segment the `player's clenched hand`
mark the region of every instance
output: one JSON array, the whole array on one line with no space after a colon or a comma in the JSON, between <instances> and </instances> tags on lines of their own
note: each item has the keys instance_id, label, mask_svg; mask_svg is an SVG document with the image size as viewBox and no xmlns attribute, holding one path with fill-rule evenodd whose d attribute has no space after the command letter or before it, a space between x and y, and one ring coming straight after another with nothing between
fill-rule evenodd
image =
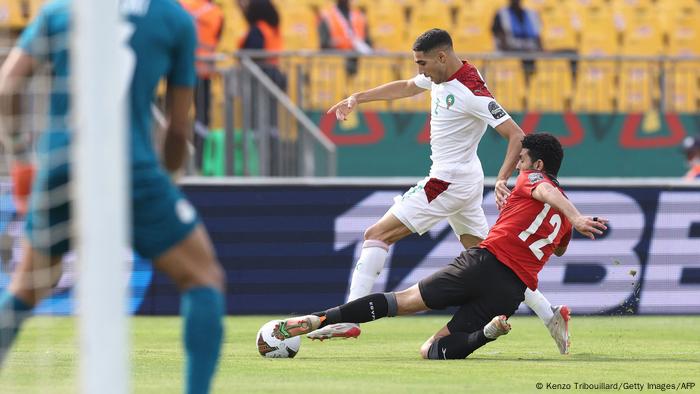
<instances>
[{"instance_id":1,"label":"player's clenched hand","mask_svg":"<svg viewBox=\"0 0 700 394\"><path fill-rule=\"evenodd\" d=\"M357 101L354 95L352 95L347 98L343 100L336 104L327 111L327 113L331 113L335 112L337 120L346 120L348 115L352 112L357 105Z\"/></svg>"},{"instance_id":2,"label":"player's clenched hand","mask_svg":"<svg viewBox=\"0 0 700 394\"><path fill-rule=\"evenodd\" d=\"M507 180L500 179L495 182L495 198L498 209L501 210L505 205L507 199L510 194L510 190L507 186Z\"/></svg>"},{"instance_id":3,"label":"player's clenched hand","mask_svg":"<svg viewBox=\"0 0 700 394\"><path fill-rule=\"evenodd\" d=\"M599 217L595 217L579 216L572 223L574 227L578 232L591 239L595 239L595 235L602 235L603 231L607 230L608 219Z\"/></svg>"}]
</instances>

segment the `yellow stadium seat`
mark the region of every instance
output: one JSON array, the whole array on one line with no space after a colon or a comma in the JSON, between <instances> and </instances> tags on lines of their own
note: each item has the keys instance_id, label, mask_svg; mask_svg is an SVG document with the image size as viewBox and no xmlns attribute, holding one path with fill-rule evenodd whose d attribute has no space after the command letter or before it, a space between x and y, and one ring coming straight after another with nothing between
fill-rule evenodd
<instances>
[{"instance_id":1,"label":"yellow stadium seat","mask_svg":"<svg viewBox=\"0 0 700 394\"><path fill-rule=\"evenodd\" d=\"M616 70L615 63L608 61L583 61L578 64L578 68L572 107L575 111L590 112L614 112L615 85L615 74Z\"/></svg>"},{"instance_id":2,"label":"yellow stadium seat","mask_svg":"<svg viewBox=\"0 0 700 394\"><path fill-rule=\"evenodd\" d=\"M17 0L0 0L0 27L3 28L19 29L24 27L28 21L23 11L21 2Z\"/></svg>"},{"instance_id":3,"label":"yellow stadium seat","mask_svg":"<svg viewBox=\"0 0 700 394\"><path fill-rule=\"evenodd\" d=\"M488 61L481 71L487 85L489 89L501 105L509 112L516 112L525 110L525 79L522 61L518 59L499 59Z\"/></svg>"},{"instance_id":4,"label":"yellow stadium seat","mask_svg":"<svg viewBox=\"0 0 700 394\"><path fill-rule=\"evenodd\" d=\"M285 49L290 50L298 50L303 49L316 50L320 48L318 32L318 18L309 7L295 6L297 7L284 7L280 9L281 27L282 34L285 44Z\"/></svg>"},{"instance_id":5,"label":"yellow stadium seat","mask_svg":"<svg viewBox=\"0 0 700 394\"><path fill-rule=\"evenodd\" d=\"M348 93L350 93L367 90L392 81L397 79L397 70L396 68L397 62L395 58L376 57L365 57L359 59L358 69L354 76L348 76L348 82L349 86ZM377 101L363 104L363 109L384 110L388 109L390 105L388 101Z\"/></svg>"},{"instance_id":6,"label":"yellow stadium seat","mask_svg":"<svg viewBox=\"0 0 700 394\"><path fill-rule=\"evenodd\" d=\"M547 6L540 11L540 18L542 22L541 38L543 49L549 51L576 50L578 46L577 39L577 35L571 9L561 6L553 7Z\"/></svg>"},{"instance_id":7,"label":"yellow stadium seat","mask_svg":"<svg viewBox=\"0 0 700 394\"><path fill-rule=\"evenodd\" d=\"M624 28L622 38L621 54L631 56L631 55L648 56L658 56L662 55L664 51L663 36L661 21L655 9L651 7L643 7L642 6L629 9L624 14Z\"/></svg>"},{"instance_id":8,"label":"yellow stadium seat","mask_svg":"<svg viewBox=\"0 0 700 394\"><path fill-rule=\"evenodd\" d=\"M462 6L459 11L454 28L450 31L454 44L455 50L460 53L488 53L493 52L495 48L495 44L491 28L493 17L495 11L490 7L483 7L479 9L466 6Z\"/></svg>"},{"instance_id":9,"label":"yellow stadium seat","mask_svg":"<svg viewBox=\"0 0 700 394\"><path fill-rule=\"evenodd\" d=\"M401 8L398 12L396 5L384 5L369 8L367 14L369 33L374 49L384 51L409 51L411 47L406 47L406 24L405 15Z\"/></svg>"},{"instance_id":10,"label":"yellow stadium seat","mask_svg":"<svg viewBox=\"0 0 700 394\"><path fill-rule=\"evenodd\" d=\"M614 9L637 8L641 7L644 8L651 8L654 6L654 2L651 0L612 0L611 2Z\"/></svg>"},{"instance_id":11,"label":"yellow stadium seat","mask_svg":"<svg viewBox=\"0 0 700 394\"><path fill-rule=\"evenodd\" d=\"M666 54L670 56L700 56L700 26L697 25L700 20L700 6L684 6L677 9L664 11L664 16L668 41L668 45Z\"/></svg>"},{"instance_id":12,"label":"yellow stadium seat","mask_svg":"<svg viewBox=\"0 0 700 394\"><path fill-rule=\"evenodd\" d=\"M552 7L558 7L563 6L561 2L557 0L526 0L522 3L524 7L540 12L545 8Z\"/></svg>"},{"instance_id":13,"label":"yellow stadium seat","mask_svg":"<svg viewBox=\"0 0 700 394\"><path fill-rule=\"evenodd\" d=\"M233 52L239 49L239 45L246 34L248 30L247 22L243 16L241 10L234 2L223 0L218 0L216 3L220 6L224 14L224 25L219 47L216 49L220 52Z\"/></svg>"},{"instance_id":14,"label":"yellow stadium seat","mask_svg":"<svg viewBox=\"0 0 700 394\"><path fill-rule=\"evenodd\" d=\"M605 0L570 0L569 5L578 12L585 12L586 9L595 7L599 7L608 6L607 1Z\"/></svg>"},{"instance_id":15,"label":"yellow stadium seat","mask_svg":"<svg viewBox=\"0 0 700 394\"><path fill-rule=\"evenodd\" d=\"M430 96L430 91L426 90L425 92L414 96L394 101L391 107L393 111L404 111L429 112L431 107ZM407 57L396 62L400 65L399 74L399 78L405 80L414 78L418 72L417 66L412 57Z\"/></svg>"},{"instance_id":16,"label":"yellow stadium seat","mask_svg":"<svg viewBox=\"0 0 700 394\"><path fill-rule=\"evenodd\" d=\"M623 61L620 65L620 79L617 92L618 110L625 112L644 112L652 109L654 105L654 100L659 97L658 74L658 64L652 62L636 61Z\"/></svg>"},{"instance_id":17,"label":"yellow stadium seat","mask_svg":"<svg viewBox=\"0 0 700 394\"><path fill-rule=\"evenodd\" d=\"M580 55L614 55L618 53L618 34L615 27L614 16L612 10L605 6L592 6L584 9L581 15L581 28L579 50Z\"/></svg>"},{"instance_id":18,"label":"yellow stadium seat","mask_svg":"<svg viewBox=\"0 0 700 394\"><path fill-rule=\"evenodd\" d=\"M28 0L29 18L30 20L34 18L39 12L40 10L47 1L48 0Z\"/></svg>"},{"instance_id":19,"label":"yellow stadium seat","mask_svg":"<svg viewBox=\"0 0 700 394\"><path fill-rule=\"evenodd\" d=\"M664 83L664 108L666 112L689 113L694 113L700 111L700 70L700 62L694 61L675 61L666 63L664 70L665 74Z\"/></svg>"},{"instance_id":20,"label":"yellow stadium seat","mask_svg":"<svg viewBox=\"0 0 700 394\"><path fill-rule=\"evenodd\" d=\"M531 78L528 89L528 109L531 110L549 112L561 112L570 109L571 96L573 89L573 82L570 61L557 59L542 59L536 61L535 72Z\"/></svg>"},{"instance_id":21,"label":"yellow stadium seat","mask_svg":"<svg viewBox=\"0 0 700 394\"><path fill-rule=\"evenodd\" d=\"M441 28L450 31L452 27L451 15L450 8L444 3L439 0L427 1L422 8L412 10L407 29L408 41L413 42L414 39L424 32L432 28Z\"/></svg>"},{"instance_id":22,"label":"yellow stadium seat","mask_svg":"<svg viewBox=\"0 0 700 394\"><path fill-rule=\"evenodd\" d=\"M344 57L336 56L317 56L310 59L308 71L308 84L302 99L304 109L305 108L317 110L326 110L339 101L346 97L350 92L347 85L346 60Z\"/></svg>"}]
</instances>

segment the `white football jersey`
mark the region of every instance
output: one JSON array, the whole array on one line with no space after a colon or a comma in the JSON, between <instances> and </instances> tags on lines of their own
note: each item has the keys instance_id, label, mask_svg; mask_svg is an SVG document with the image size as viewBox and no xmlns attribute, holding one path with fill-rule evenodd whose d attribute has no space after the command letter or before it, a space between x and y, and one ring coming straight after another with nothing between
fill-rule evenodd
<instances>
[{"instance_id":1,"label":"white football jersey","mask_svg":"<svg viewBox=\"0 0 700 394\"><path fill-rule=\"evenodd\" d=\"M421 73L412 79L415 85L426 90L431 89L430 138L432 167L431 165L430 176L449 182L475 183L483 181L483 170L477 154L478 144L488 126L496 127L510 118L509 114L496 102L477 69L465 61L463 66L446 82L435 84Z\"/></svg>"}]
</instances>

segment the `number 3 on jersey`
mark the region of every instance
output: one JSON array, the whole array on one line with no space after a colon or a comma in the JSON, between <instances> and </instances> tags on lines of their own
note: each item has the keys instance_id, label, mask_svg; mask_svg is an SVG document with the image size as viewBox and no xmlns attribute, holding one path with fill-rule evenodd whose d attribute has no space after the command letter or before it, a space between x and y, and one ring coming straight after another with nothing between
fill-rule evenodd
<instances>
[{"instance_id":1,"label":"number 3 on jersey","mask_svg":"<svg viewBox=\"0 0 700 394\"><path fill-rule=\"evenodd\" d=\"M547 245L552 244L561 228L561 218L559 214L555 214L550 218L549 223L555 228L547 238L537 240L528 246L536 257L541 260L544 255L541 249ZM542 211L536 216L534 220L528 228L520 233L519 237L522 241L527 242L527 239L538 230L551 208L550 204L544 204Z\"/></svg>"}]
</instances>

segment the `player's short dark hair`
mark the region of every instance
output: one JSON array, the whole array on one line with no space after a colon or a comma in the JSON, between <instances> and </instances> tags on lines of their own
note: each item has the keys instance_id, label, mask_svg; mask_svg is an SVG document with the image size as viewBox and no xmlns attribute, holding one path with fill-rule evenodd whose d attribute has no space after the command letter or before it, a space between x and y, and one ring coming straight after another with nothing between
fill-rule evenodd
<instances>
[{"instance_id":1,"label":"player's short dark hair","mask_svg":"<svg viewBox=\"0 0 700 394\"><path fill-rule=\"evenodd\" d=\"M532 133L524 137L522 143L522 147L528 149L529 155L533 162L537 160L542 160L544 164L544 172L556 178L562 163L564 154L561 144L556 137L548 133Z\"/></svg>"},{"instance_id":2,"label":"player's short dark hair","mask_svg":"<svg viewBox=\"0 0 700 394\"><path fill-rule=\"evenodd\" d=\"M418 52L427 52L437 48L441 48L445 47L451 49L453 48L452 40L448 32L444 30L436 28L433 28L423 33L417 37L413 45L412 50Z\"/></svg>"}]
</instances>

